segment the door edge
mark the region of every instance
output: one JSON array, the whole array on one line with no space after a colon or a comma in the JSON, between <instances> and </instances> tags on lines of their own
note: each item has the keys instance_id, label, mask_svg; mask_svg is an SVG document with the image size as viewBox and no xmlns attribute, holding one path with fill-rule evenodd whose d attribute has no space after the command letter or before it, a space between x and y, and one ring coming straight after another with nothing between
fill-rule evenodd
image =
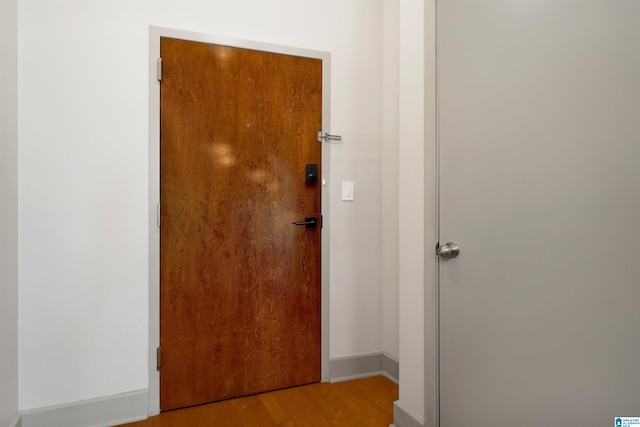
<instances>
[{"instance_id":1,"label":"door edge","mask_svg":"<svg viewBox=\"0 0 640 427\"><path fill-rule=\"evenodd\" d=\"M438 9L440 0L430 0L425 3L425 32L424 36L425 48L425 103L433 113L426 115L425 124L425 162L425 190L426 195L425 206L434 206L431 215L425 215L425 272L432 268L433 274L425 274L424 315L424 351L425 427L440 427L440 357L439 260L435 252L435 247L440 237L440 205L439 201L440 189L440 169L439 158L440 154L439 133L438 60L437 56L438 42ZM427 313L434 313L430 317Z\"/></svg>"}]
</instances>

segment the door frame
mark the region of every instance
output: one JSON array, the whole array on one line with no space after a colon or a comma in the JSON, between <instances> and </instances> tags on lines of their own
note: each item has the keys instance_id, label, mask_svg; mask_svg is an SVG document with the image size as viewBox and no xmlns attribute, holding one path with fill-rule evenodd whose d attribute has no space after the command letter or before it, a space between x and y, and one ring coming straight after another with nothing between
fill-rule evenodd
<instances>
[{"instance_id":1,"label":"door frame","mask_svg":"<svg viewBox=\"0 0 640 427\"><path fill-rule=\"evenodd\" d=\"M160 375L156 368L156 349L160 342L160 235L157 223L157 208L160 196L160 85L157 79L157 60L160 56L160 37L167 37L191 41L284 54L322 60L322 118L323 128L317 131L330 132L330 54L325 52L231 38L207 34L154 26L149 26L149 198L148 202L149 238L149 347L148 356L149 378L149 415L157 415L160 411ZM321 236L321 379L324 382L329 381L329 232L330 229L328 184L330 144L322 143L322 212L324 220Z\"/></svg>"},{"instance_id":2,"label":"door frame","mask_svg":"<svg viewBox=\"0 0 640 427\"><path fill-rule=\"evenodd\" d=\"M440 238L440 144L439 123L438 46L438 35L439 31L438 6L441 0L426 0L424 21L425 63L425 104L432 108L433 114L426 115L425 126L425 178L425 206L434 206L432 213L425 209L425 225L426 235L434 239L425 238L425 268L424 331L425 337L424 370L425 427L440 427L440 294L439 258L435 253L435 247Z\"/></svg>"}]
</instances>

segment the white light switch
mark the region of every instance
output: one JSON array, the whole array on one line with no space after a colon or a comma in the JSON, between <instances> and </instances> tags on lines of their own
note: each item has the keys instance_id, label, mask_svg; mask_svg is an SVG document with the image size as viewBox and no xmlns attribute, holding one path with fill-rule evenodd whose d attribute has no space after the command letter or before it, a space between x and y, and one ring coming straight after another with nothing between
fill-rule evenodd
<instances>
[{"instance_id":1,"label":"white light switch","mask_svg":"<svg viewBox=\"0 0 640 427\"><path fill-rule=\"evenodd\" d=\"M350 201L354 200L354 183L352 182L351 182L346 181L342 182L342 200L345 201Z\"/></svg>"}]
</instances>

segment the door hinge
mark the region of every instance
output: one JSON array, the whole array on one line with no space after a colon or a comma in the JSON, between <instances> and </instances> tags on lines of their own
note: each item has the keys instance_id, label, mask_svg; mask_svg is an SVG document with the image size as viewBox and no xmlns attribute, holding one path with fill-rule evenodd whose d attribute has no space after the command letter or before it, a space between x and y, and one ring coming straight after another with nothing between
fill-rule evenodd
<instances>
[{"instance_id":1,"label":"door hinge","mask_svg":"<svg viewBox=\"0 0 640 427\"><path fill-rule=\"evenodd\" d=\"M156 356L157 354L157 370L159 371L161 367L162 358L161 355L161 346L157 347Z\"/></svg>"},{"instance_id":2,"label":"door hinge","mask_svg":"<svg viewBox=\"0 0 640 427\"><path fill-rule=\"evenodd\" d=\"M160 203L157 203L157 227L160 227L161 215Z\"/></svg>"},{"instance_id":3,"label":"door hinge","mask_svg":"<svg viewBox=\"0 0 640 427\"><path fill-rule=\"evenodd\" d=\"M157 80L160 81L162 80L162 58L160 57L158 58L157 59Z\"/></svg>"},{"instance_id":4,"label":"door hinge","mask_svg":"<svg viewBox=\"0 0 640 427\"><path fill-rule=\"evenodd\" d=\"M323 227L323 215L320 215L320 224L322 230Z\"/></svg>"},{"instance_id":5,"label":"door hinge","mask_svg":"<svg viewBox=\"0 0 640 427\"><path fill-rule=\"evenodd\" d=\"M325 132L319 131L318 134L318 142L338 141L342 141L342 137L338 135L331 135Z\"/></svg>"}]
</instances>

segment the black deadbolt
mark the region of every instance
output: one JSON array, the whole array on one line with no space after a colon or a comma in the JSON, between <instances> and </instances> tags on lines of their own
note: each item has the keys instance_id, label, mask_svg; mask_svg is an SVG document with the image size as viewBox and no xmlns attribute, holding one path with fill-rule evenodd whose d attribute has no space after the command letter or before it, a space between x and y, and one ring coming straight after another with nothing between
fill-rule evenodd
<instances>
[{"instance_id":1,"label":"black deadbolt","mask_svg":"<svg viewBox=\"0 0 640 427\"><path fill-rule=\"evenodd\" d=\"M305 168L306 183L309 184L316 184L318 181L318 165L316 164L307 164Z\"/></svg>"}]
</instances>

